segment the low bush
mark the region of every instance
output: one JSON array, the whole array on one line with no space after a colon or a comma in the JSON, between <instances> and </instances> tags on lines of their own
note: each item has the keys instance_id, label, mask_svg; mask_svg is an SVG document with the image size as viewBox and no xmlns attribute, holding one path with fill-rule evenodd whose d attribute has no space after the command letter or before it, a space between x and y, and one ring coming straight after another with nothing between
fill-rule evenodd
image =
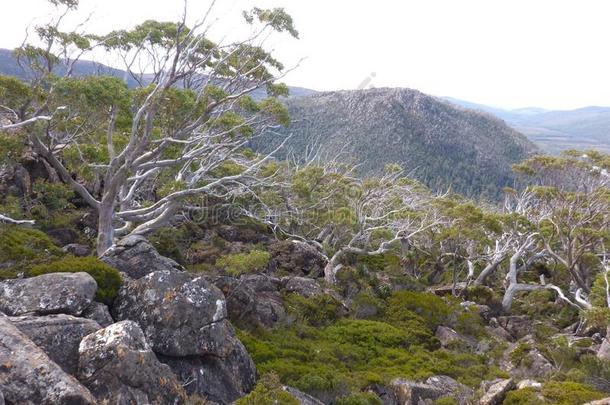
<instances>
[{"instance_id":1,"label":"low bush","mask_svg":"<svg viewBox=\"0 0 610 405\"><path fill-rule=\"evenodd\" d=\"M68 272L72 273L81 272L85 272L89 274L96 280L98 287L96 295L97 300L110 305L116 296L121 285L122 281L119 271L94 257L73 257L71 256L48 263L34 266L28 270L28 275L32 276L36 276L44 274L60 272Z\"/></svg>"},{"instance_id":2,"label":"low bush","mask_svg":"<svg viewBox=\"0 0 610 405\"><path fill-rule=\"evenodd\" d=\"M14 278L20 273L25 272L28 266L34 263L39 263L58 258L64 255L63 251L53 244L49 236L38 230L26 228L21 226L5 225L0 225L0 263L5 263L7 267L0 270L0 279Z\"/></svg>"},{"instance_id":3,"label":"low bush","mask_svg":"<svg viewBox=\"0 0 610 405\"><path fill-rule=\"evenodd\" d=\"M304 323L314 326L319 326L328 325L340 317L341 303L331 296L327 294L319 294L309 298L304 297L298 294L290 293L283 296L284 305L289 313L298 320Z\"/></svg>"},{"instance_id":4,"label":"low bush","mask_svg":"<svg viewBox=\"0 0 610 405\"><path fill-rule=\"evenodd\" d=\"M236 405L299 405L300 402L289 393L283 390L283 388L279 378L276 373L270 373L262 376L253 391L235 402Z\"/></svg>"},{"instance_id":5,"label":"low bush","mask_svg":"<svg viewBox=\"0 0 610 405\"><path fill-rule=\"evenodd\" d=\"M251 273L264 270L269 262L271 256L268 252L259 250L253 250L248 253L231 254L220 257L216 262L216 266L223 270L228 274L234 276L238 276L242 274Z\"/></svg>"}]
</instances>

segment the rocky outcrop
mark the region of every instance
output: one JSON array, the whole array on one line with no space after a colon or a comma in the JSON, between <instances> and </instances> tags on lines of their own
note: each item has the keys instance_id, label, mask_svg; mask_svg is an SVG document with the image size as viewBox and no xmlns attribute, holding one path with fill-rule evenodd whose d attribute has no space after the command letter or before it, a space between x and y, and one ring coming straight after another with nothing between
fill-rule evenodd
<instances>
[{"instance_id":1,"label":"rocky outcrop","mask_svg":"<svg viewBox=\"0 0 610 405\"><path fill-rule=\"evenodd\" d=\"M148 274L159 271L169 271L174 272L183 270L181 266L172 259L160 255L154 247L143 237L135 235L127 237L118 242L113 248L105 253L101 258L101 260L123 272L130 278L134 279L138 279Z\"/></svg>"},{"instance_id":2,"label":"rocky outcrop","mask_svg":"<svg viewBox=\"0 0 610 405\"><path fill-rule=\"evenodd\" d=\"M100 329L100 325L94 321L87 319L74 317L69 315L59 314L60 315L39 316L31 316L13 317L9 319L15 326L39 347L56 363L66 372L75 376L78 368L78 350L81 340L86 336Z\"/></svg>"},{"instance_id":3,"label":"rocky outcrop","mask_svg":"<svg viewBox=\"0 0 610 405\"><path fill-rule=\"evenodd\" d=\"M302 405L324 405L322 402L315 398L292 387L284 386L283 389L290 394Z\"/></svg>"},{"instance_id":4,"label":"rocky outcrop","mask_svg":"<svg viewBox=\"0 0 610 405\"><path fill-rule=\"evenodd\" d=\"M322 275L327 259L317 250L313 247L303 242L286 240L277 242L270 245L268 249L272 256L269 265L269 269L272 273L281 270L289 273L294 276L303 276L318 277Z\"/></svg>"},{"instance_id":5,"label":"rocky outcrop","mask_svg":"<svg viewBox=\"0 0 610 405\"><path fill-rule=\"evenodd\" d=\"M91 253L91 248L88 246L76 243L71 243L62 247L62 250L73 255L77 257L85 257L90 255Z\"/></svg>"},{"instance_id":6,"label":"rocky outcrop","mask_svg":"<svg viewBox=\"0 0 610 405\"><path fill-rule=\"evenodd\" d=\"M160 355L160 359L169 365L187 387L188 392L216 399L217 402L228 403L242 396L250 390L254 383L255 369L252 360L237 338L233 329L227 318L226 303L221 291L202 277L195 277L185 272L158 271L136 280L131 281L122 287L113 307L114 317L119 320L133 320L139 324L154 352Z\"/></svg>"},{"instance_id":7,"label":"rocky outcrop","mask_svg":"<svg viewBox=\"0 0 610 405\"><path fill-rule=\"evenodd\" d=\"M324 293L321 287L316 280L310 278L300 277L283 277L281 280L282 287L284 292L289 293L295 293L304 297L309 298Z\"/></svg>"},{"instance_id":8,"label":"rocky outcrop","mask_svg":"<svg viewBox=\"0 0 610 405\"><path fill-rule=\"evenodd\" d=\"M443 375L436 375L428 378L425 383L438 389L442 392L442 397L450 397L455 399L459 405L467 405L471 403L474 395L474 390L450 377Z\"/></svg>"},{"instance_id":9,"label":"rocky outcrop","mask_svg":"<svg viewBox=\"0 0 610 405\"><path fill-rule=\"evenodd\" d=\"M8 280L0 283L0 311L11 316L15 316L32 314L37 315L57 314L61 313L78 316L90 305L94 298L97 288L96 282L88 273L52 273L30 278Z\"/></svg>"},{"instance_id":10,"label":"rocky outcrop","mask_svg":"<svg viewBox=\"0 0 610 405\"><path fill-rule=\"evenodd\" d=\"M427 400L435 400L443 396L444 392L440 388L427 384L404 379L395 379L391 384L396 398L399 404L404 405L418 405Z\"/></svg>"},{"instance_id":11,"label":"rocky outcrop","mask_svg":"<svg viewBox=\"0 0 610 405\"><path fill-rule=\"evenodd\" d=\"M462 335L454 330L448 327L442 326L438 326L435 333L435 336L439 341L442 347L446 348L450 346L456 345L472 349L476 348L479 345L476 339Z\"/></svg>"},{"instance_id":12,"label":"rocky outcrop","mask_svg":"<svg viewBox=\"0 0 610 405\"><path fill-rule=\"evenodd\" d=\"M0 389L7 403L14 404L33 405L46 404L85 405L97 403L91 393L74 378L66 373L56 364L37 346L11 322L8 317L0 314Z\"/></svg>"},{"instance_id":13,"label":"rocky outcrop","mask_svg":"<svg viewBox=\"0 0 610 405\"><path fill-rule=\"evenodd\" d=\"M286 321L287 317L280 292L280 279L263 275L244 275L239 278L225 277L217 277L210 280L225 294L227 305L228 315L232 322L248 328L264 327L271 328Z\"/></svg>"},{"instance_id":14,"label":"rocky outcrop","mask_svg":"<svg viewBox=\"0 0 610 405\"><path fill-rule=\"evenodd\" d=\"M514 381L511 379L498 379L496 380L490 381L482 383L482 392L484 393L479 400L479 405L498 405L502 403L508 392L514 388Z\"/></svg>"},{"instance_id":15,"label":"rocky outcrop","mask_svg":"<svg viewBox=\"0 0 610 405\"><path fill-rule=\"evenodd\" d=\"M115 322L114 321L110 313L108 306L102 303L98 302L92 302L91 305L84 310L81 316L92 320L98 323L102 327L106 327Z\"/></svg>"},{"instance_id":16,"label":"rocky outcrop","mask_svg":"<svg viewBox=\"0 0 610 405\"><path fill-rule=\"evenodd\" d=\"M133 404L179 404L184 403L186 396L182 387L168 366L160 363L146 342L143 332L135 322L129 321L123 321L100 330L84 338L80 344L79 353L79 378L90 390L100 402L124 405Z\"/></svg>"},{"instance_id":17,"label":"rocky outcrop","mask_svg":"<svg viewBox=\"0 0 610 405\"><path fill-rule=\"evenodd\" d=\"M245 395L253 389L256 381L256 368L246 349L241 342L236 341L231 351L223 357L219 357L211 355L193 356L186 358L159 356L161 361L169 365L174 372L185 385L185 389L189 395L195 394L207 398L212 401L224 404L228 404Z\"/></svg>"},{"instance_id":18,"label":"rocky outcrop","mask_svg":"<svg viewBox=\"0 0 610 405\"><path fill-rule=\"evenodd\" d=\"M533 323L530 317L526 315L515 315L511 316L503 316L491 319L490 326L495 327L500 326L505 330L516 340L520 339L532 333L533 331Z\"/></svg>"}]
</instances>

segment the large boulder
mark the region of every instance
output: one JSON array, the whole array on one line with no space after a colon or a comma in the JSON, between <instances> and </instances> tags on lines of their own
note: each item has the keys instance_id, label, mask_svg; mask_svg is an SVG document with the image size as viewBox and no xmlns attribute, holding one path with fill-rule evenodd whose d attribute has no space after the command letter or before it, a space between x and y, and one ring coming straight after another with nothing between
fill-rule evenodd
<instances>
[{"instance_id":1,"label":"large boulder","mask_svg":"<svg viewBox=\"0 0 610 405\"><path fill-rule=\"evenodd\" d=\"M0 389L7 403L28 405L51 404L79 405L96 404L96 400L87 389L55 363L36 345L14 325L10 321L8 317L0 314Z\"/></svg>"},{"instance_id":2,"label":"large boulder","mask_svg":"<svg viewBox=\"0 0 610 405\"><path fill-rule=\"evenodd\" d=\"M533 333L533 327L534 325L530 317L526 315L514 315L512 316L501 316L496 318L490 322L490 326L499 326L506 330L513 338L517 340L522 338Z\"/></svg>"},{"instance_id":3,"label":"large boulder","mask_svg":"<svg viewBox=\"0 0 610 405\"><path fill-rule=\"evenodd\" d=\"M90 390L100 402L124 405L133 404L180 404L185 402L186 395L182 387L169 367L159 361L146 342L143 332L135 322L129 321L124 321L112 325L89 335L81 341L79 351L79 378Z\"/></svg>"},{"instance_id":4,"label":"large boulder","mask_svg":"<svg viewBox=\"0 0 610 405\"><path fill-rule=\"evenodd\" d=\"M316 295L322 294L323 290L317 281L313 279L304 277L283 277L281 280L283 291L287 293L294 293L302 296L306 298L310 298Z\"/></svg>"},{"instance_id":5,"label":"large boulder","mask_svg":"<svg viewBox=\"0 0 610 405\"><path fill-rule=\"evenodd\" d=\"M98 323L102 327L106 327L115 322L114 321L110 313L108 306L102 303L98 302L92 302L91 305L84 310L81 316L92 320Z\"/></svg>"},{"instance_id":6,"label":"large boulder","mask_svg":"<svg viewBox=\"0 0 610 405\"><path fill-rule=\"evenodd\" d=\"M442 397L450 397L456 400L459 405L467 405L471 403L474 395L474 390L450 377L443 375L430 376L425 383L442 391Z\"/></svg>"},{"instance_id":7,"label":"large boulder","mask_svg":"<svg viewBox=\"0 0 610 405\"><path fill-rule=\"evenodd\" d=\"M138 323L143 331L154 352L158 354L161 361L169 365L186 387L188 393L196 394L207 397L221 403L229 403L246 394L254 386L255 368L249 355L237 338L233 329L227 318L226 303L221 291L202 277L195 277L185 272L159 271L129 282L121 288L113 309L116 320L130 319Z\"/></svg>"},{"instance_id":8,"label":"large boulder","mask_svg":"<svg viewBox=\"0 0 610 405\"><path fill-rule=\"evenodd\" d=\"M253 328L260 327L271 328L286 321L287 317L280 292L280 281L276 278L263 275L244 275L239 278L235 278L223 276L211 279L212 283L222 291L226 298L228 315L232 322L244 327Z\"/></svg>"},{"instance_id":9,"label":"large boulder","mask_svg":"<svg viewBox=\"0 0 610 405\"><path fill-rule=\"evenodd\" d=\"M288 386L283 386L283 389L294 397L298 401L300 405L324 405L322 402L315 398L292 387Z\"/></svg>"},{"instance_id":10,"label":"large boulder","mask_svg":"<svg viewBox=\"0 0 610 405\"><path fill-rule=\"evenodd\" d=\"M184 270L178 263L171 259L160 255L154 247L142 236L135 235L123 239L102 255L101 260L114 267L126 274L129 278L138 279L148 274L158 271L168 271L175 272Z\"/></svg>"},{"instance_id":11,"label":"large boulder","mask_svg":"<svg viewBox=\"0 0 610 405\"><path fill-rule=\"evenodd\" d=\"M273 243L268 248L269 253L271 253L272 257L269 264L269 270L273 272L281 270L295 276L303 276L318 277L323 274L323 270L327 263L326 257L313 247L303 242L287 240Z\"/></svg>"},{"instance_id":12,"label":"large boulder","mask_svg":"<svg viewBox=\"0 0 610 405\"><path fill-rule=\"evenodd\" d=\"M61 313L78 316L90 305L94 298L97 288L96 282L89 274L83 272L79 273L52 273L30 278L7 280L0 283L0 311L11 316L27 315L29 314L38 315L57 314Z\"/></svg>"},{"instance_id":13,"label":"large boulder","mask_svg":"<svg viewBox=\"0 0 610 405\"><path fill-rule=\"evenodd\" d=\"M479 405L497 405L501 404L504 400L508 392L514 388L514 381L511 379L497 379L490 381L484 381L481 385L481 390L483 393L482 397L479 400Z\"/></svg>"},{"instance_id":14,"label":"large boulder","mask_svg":"<svg viewBox=\"0 0 610 405\"><path fill-rule=\"evenodd\" d=\"M187 272L158 271L139 279L126 283L120 290L113 307L115 320L135 320L143 330L147 340L156 353L174 357L193 356L210 354L223 357L232 349L237 340L234 331L227 318L225 299L221 291L202 277L195 278Z\"/></svg>"},{"instance_id":15,"label":"large boulder","mask_svg":"<svg viewBox=\"0 0 610 405\"><path fill-rule=\"evenodd\" d=\"M398 403L402 405L418 405L427 400L435 400L443 396L444 394L443 390L432 385L404 379L394 379L391 384Z\"/></svg>"},{"instance_id":16,"label":"large boulder","mask_svg":"<svg viewBox=\"0 0 610 405\"><path fill-rule=\"evenodd\" d=\"M86 336L100 329L100 325L94 321L87 319L74 317L69 315L59 314L60 315L39 316L28 316L14 317L10 318L12 323L38 346L56 363L65 371L70 374L75 375L78 368L78 350L81 340Z\"/></svg>"},{"instance_id":17,"label":"large boulder","mask_svg":"<svg viewBox=\"0 0 610 405\"><path fill-rule=\"evenodd\" d=\"M188 394L191 395L195 394L221 404L228 404L245 395L254 388L256 381L256 369L253 362L242 343L237 341L230 352L224 357L209 355L183 358L164 356L159 356L160 360L169 365L174 372L183 383Z\"/></svg>"}]
</instances>

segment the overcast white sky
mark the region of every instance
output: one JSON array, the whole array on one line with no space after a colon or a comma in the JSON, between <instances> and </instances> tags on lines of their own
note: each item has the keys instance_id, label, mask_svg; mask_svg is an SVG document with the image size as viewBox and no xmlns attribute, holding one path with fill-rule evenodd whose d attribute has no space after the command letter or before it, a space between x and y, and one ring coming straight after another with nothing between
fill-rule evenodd
<instances>
[{"instance_id":1,"label":"overcast white sky","mask_svg":"<svg viewBox=\"0 0 610 405\"><path fill-rule=\"evenodd\" d=\"M374 73L374 87L411 87L433 95L454 97L485 104L511 108L534 106L557 109L575 108L590 105L610 106L610 0L399 0L219 0L216 15L220 17L217 34L235 35L240 25L240 11L255 5L262 7L285 7L295 20L302 39L274 38L270 42L280 60L291 66L302 57L308 58L285 80L290 84L321 90L354 89ZM80 19L94 11L90 27L97 32L128 27L146 19L175 20L182 11L182 0L81 0ZM43 0L2 0L3 4L0 28L0 47L8 48L20 45L27 25L40 21L53 9ZM191 16L200 16L209 0L190 0Z\"/></svg>"}]
</instances>

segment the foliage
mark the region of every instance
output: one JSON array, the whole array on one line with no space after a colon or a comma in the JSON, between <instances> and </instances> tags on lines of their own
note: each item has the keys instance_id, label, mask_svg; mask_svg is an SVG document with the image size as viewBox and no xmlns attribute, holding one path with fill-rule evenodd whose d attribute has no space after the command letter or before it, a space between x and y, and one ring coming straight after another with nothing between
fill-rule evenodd
<instances>
[{"instance_id":1,"label":"foliage","mask_svg":"<svg viewBox=\"0 0 610 405\"><path fill-rule=\"evenodd\" d=\"M122 279L119 272L112 267L94 257L71 257L69 256L49 263L34 266L27 271L30 276L36 276L44 274L60 272L71 272L69 273L84 272L89 274L96 280L98 288L96 294L96 300L110 305L115 298L122 283Z\"/></svg>"},{"instance_id":2,"label":"foliage","mask_svg":"<svg viewBox=\"0 0 610 405\"><path fill-rule=\"evenodd\" d=\"M262 376L259 380L254 390L247 395L241 398L234 403L237 405L298 405L299 401L283 389L282 385L278 376L274 373L269 373Z\"/></svg>"},{"instance_id":3,"label":"foliage","mask_svg":"<svg viewBox=\"0 0 610 405\"><path fill-rule=\"evenodd\" d=\"M230 275L237 276L244 274L257 272L265 269L271 257L268 252L259 250L253 250L248 253L231 254L220 257L216 262L216 266Z\"/></svg>"},{"instance_id":4,"label":"foliage","mask_svg":"<svg viewBox=\"0 0 610 405\"><path fill-rule=\"evenodd\" d=\"M44 233L38 230L10 225L0 225L0 263L6 263L10 266L0 270L0 279L16 277L19 272L25 271L30 263L45 262L62 256L63 252L53 244L52 240Z\"/></svg>"},{"instance_id":5,"label":"foliage","mask_svg":"<svg viewBox=\"0 0 610 405\"><path fill-rule=\"evenodd\" d=\"M336 400L335 404L340 405L383 405L382 400L378 396L373 393L369 392L365 392L363 393L357 393L351 394L347 396L341 397Z\"/></svg>"},{"instance_id":6,"label":"foliage","mask_svg":"<svg viewBox=\"0 0 610 405\"><path fill-rule=\"evenodd\" d=\"M308 298L295 293L290 293L283 296L285 306L289 314L303 322L313 326L321 326L329 324L338 319L341 307L341 303L330 295L326 294L318 294Z\"/></svg>"}]
</instances>

